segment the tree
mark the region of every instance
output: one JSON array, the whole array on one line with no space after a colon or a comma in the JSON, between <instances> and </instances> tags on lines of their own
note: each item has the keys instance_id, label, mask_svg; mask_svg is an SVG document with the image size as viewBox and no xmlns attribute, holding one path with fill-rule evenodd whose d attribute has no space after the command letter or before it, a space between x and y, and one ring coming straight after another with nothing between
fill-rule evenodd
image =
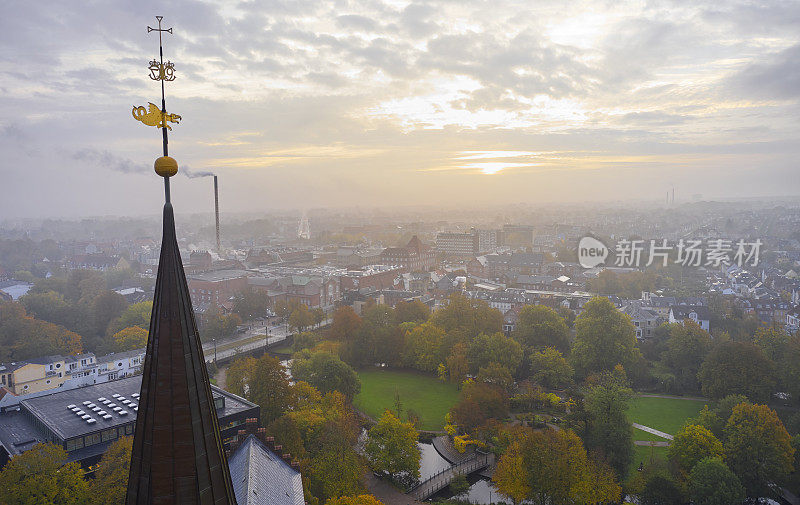
<instances>
[{"instance_id":1,"label":"tree","mask_svg":"<svg viewBox=\"0 0 800 505\"><path fill-rule=\"evenodd\" d=\"M263 317L266 313L269 302L269 297L265 292L248 287L243 290L235 294L233 298L233 312L239 316L243 320L248 321L254 318Z\"/></svg>"},{"instance_id":2,"label":"tree","mask_svg":"<svg viewBox=\"0 0 800 505\"><path fill-rule=\"evenodd\" d=\"M540 384L545 387L557 389L569 386L573 381L574 370L560 352L555 347L547 347L543 350L531 353L530 360L531 366L532 380Z\"/></svg>"},{"instance_id":3,"label":"tree","mask_svg":"<svg viewBox=\"0 0 800 505\"><path fill-rule=\"evenodd\" d=\"M289 303L286 299L278 299L273 304L273 310L277 316L284 319L291 313L292 309Z\"/></svg>"},{"instance_id":4,"label":"tree","mask_svg":"<svg viewBox=\"0 0 800 505\"><path fill-rule=\"evenodd\" d=\"M514 440L508 447L499 460L492 478L499 491L513 501L514 505L518 505L529 496L531 495L532 490L528 482L527 469L522 447L522 442Z\"/></svg>"},{"instance_id":5,"label":"tree","mask_svg":"<svg viewBox=\"0 0 800 505\"><path fill-rule=\"evenodd\" d=\"M723 448L722 444L712 432L702 426L694 425L687 425L680 430L675 436L668 450L668 456L678 467L681 471L684 477L688 475L697 462L708 457L721 457L723 453Z\"/></svg>"},{"instance_id":6,"label":"tree","mask_svg":"<svg viewBox=\"0 0 800 505\"><path fill-rule=\"evenodd\" d=\"M567 352L570 346L569 341L569 329L565 321L555 310L543 305L527 305L520 311L513 335L516 340L533 349L538 349L546 347L553 347L563 352Z\"/></svg>"},{"instance_id":7,"label":"tree","mask_svg":"<svg viewBox=\"0 0 800 505\"><path fill-rule=\"evenodd\" d=\"M681 490L677 483L668 474L658 473L653 473L646 481L643 489L639 495L639 501L640 505L683 505L685 501L683 498Z\"/></svg>"},{"instance_id":8,"label":"tree","mask_svg":"<svg viewBox=\"0 0 800 505\"><path fill-rule=\"evenodd\" d=\"M234 361L228 369L226 380L228 390L233 393L244 397L260 406L261 412L262 424L266 425L278 418L292 406L294 402L293 392L285 369L278 359L265 353L260 359L246 358Z\"/></svg>"},{"instance_id":9,"label":"tree","mask_svg":"<svg viewBox=\"0 0 800 505\"><path fill-rule=\"evenodd\" d=\"M483 383L498 388L507 393L510 391L514 384L513 377L507 368L501 364L493 362L484 367L481 367L475 380L478 383Z\"/></svg>"},{"instance_id":10,"label":"tree","mask_svg":"<svg viewBox=\"0 0 800 505\"><path fill-rule=\"evenodd\" d=\"M450 381L457 384L461 384L466 377L469 371L469 366L467 356L467 345L464 343L457 343L452 347L451 352L446 361L446 368Z\"/></svg>"},{"instance_id":11,"label":"tree","mask_svg":"<svg viewBox=\"0 0 800 505\"><path fill-rule=\"evenodd\" d=\"M104 290L95 297L91 303L91 311L95 333L99 336L105 336L107 328L111 321L117 318L128 307L128 303L123 296L113 291L108 290Z\"/></svg>"},{"instance_id":12,"label":"tree","mask_svg":"<svg viewBox=\"0 0 800 505\"><path fill-rule=\"evenodd\" d=\"M726 421L720 417L717 413L709 409L707 404L704 407L696 417L687 420L686 425L695 425L704 427L717 437L718 439L722 437Z\"/></svg>"},{"instance_id":13,"label":"tree","mask_svg":"<svg viewBox=\"0 0 800 505\"><path fill-rule=\"evenodd\" d=\"M701 460L693 467L689 477L689 491L692 502L696 505L733 505L742 503L745 498L745 490L738 478L719 457L709 457Z\"/></svg>"},{"instance_id":14,"label":"tree","mask_svg":"<svg viewBox=\"0 0 800 505\"><path fill-rule=\"evenodd\" d=\"M343 358L352 365L357 367L377 363L386 363L392 365L399 364L402 355L403 343L402 335L398 327L394 323L393 309L386 305L375 305L364 310L361 326L355 338L347 343L343 351Z\"/></svg>"},{"instance_id":15,"label":"tree","mask_svg":"<svg viewBox=\"0 0 800 505\"><path fill-rule=\"evenodd\" d=\"M246 397L249 392L249 383L252 379L257 360L251 357L245 357L233 361L226 371L226 390L239 396Z\"/></svg>"},{"instance_id":16,"label":"tree","mask_svg":"<svg viewBox=\"0 0 800 505\"><path fill-rule=\"evenodd\" d=\"M116 504L124 504L128 481L133 437L122 437L110 445L102 457L95 473L95 478L90 484L92 499L97 505Z\"/></svg>"},{"instance_id":17,"label":"tree","mask_svg":"<svg viewBox=\"0 0 800 505\"><path fill-rule=\"evenodd\" d=\"M313 324L313 316L307 305L300 304L296 309L292 311L289 317L288 323L290 327L294 328L295 331L302 331Z\"/></svg>"},{"instance_id":18,"label":"tree","mask_svg":"<svg viewBox=\"0 0 800 505\"><path fill-rule=\"evenodd\" d=\"M508 401L500 389L486 384L476 382L465 385L461 392L459 402L449 411L457 425L466 432L470 432L481 427L490 419L504 419L508 414Z\"/></svg>"},{"instance_id":19,"label":"tree","mask_svg":"<svg viewBox=\"0 0 800 505\"><path fill-rule=\"evenodd\" d=\"M499 491L518 503L524 498L538 505L555 505L617 502L621 495L621 489L614 479L610 468L588 457L580 438L570 430L557 430L548 429L537 431L527 429L519 432L500 459L492 479Z\"/></svg>"},{"instance_id":20,"label":"tree","mask_svg":"<svg viewBox=\"0 0 800 505\"><path fill-rule=\"evenodd\" d=\"M598 451L616 472L618 479L625 478L629 465L633 458L633 447L632 430L630 422L626 415L632 391L612 378L606 377L600 384L592 388L585 399L584 405L589 418L586 440L586 444L589 449Z\"/></svg>"},{"instance_id":21,"label":"tree","mask_svg":"<svg viewBox=\"0 0 800 505\"><path fill-rule=\"evenodd\" d=\"M794 449L791 445L791 438L775 412L765 405L755 405L747 403L741 403L733 408L733 412L725 427L724 459L732 471L738 476L745 488L748 497L757 498L771 494L770 484L780 480L792 471Z\"/></svg>"},{"instance_id":22,"label":"tree","mask_svg":"<svg viewBox=\"0 0 800 505\"><path fill-rule=\"evenodd\" d=\"M394 319L395 317L395 324L399 325L405 322L413 322L418 324L426 321L430 315L430 311L429 307L419 300L413 300L409 302L403 301L398 302L395 306Z\"/></svg>"},{"instance_id":23,"label":"tree","mask_svg":"<svg viewBox=\"0 0 800 505\"><path fill-rule=\"evenodd\" d=\"M445 362L448 349L445 348L445 344L446 332L429 321L416 326L406 334L403 353L403 363L407 366L426 372L432 372L436 370L439 364Z\"/></svg>"},{"instance_id":24,"label":"tree","mask_svg":"<svg viewBox=\"0 0 800 505\"><path fill-rule=\"evenodd\" d=\"M613 369L615 365L620 364L627 370L631 369L641 356L636 346L635 329L629 317L617 310L607 298L597 297L592 299L584 305L584 310L576 320L576 336L570 356L573 366L580 377L584 377L590 373L604 371Z\"/></svg>"},{"instance_id":25,"label":"tree","mask_svg":"<svg viewBox=\"0 0 800 505\"><path fill-rule=\"evenodd\" d=\"M496 363L504 367L514 376L523 358L523 350L521 345L515 340L506 336L502 332L498 332L491 335L480 334L473 341L468 344L467 351L467 357L472 373L477 372L480 368L488 366L491 363Z\"/></svg>"},{"instance_id":26,"label":"tree","mask_svg":"<svg viewBox=\"0 0 800 505\"><path fill-rule=\"evenodd\" d=\"M295 336L292 342L292 351L296 352L300 351L304 349L309 349L313 348L319 344L322 340L321 336L314 332L305 332L295 335Z\"/></svg>"},{"instance_id":27,"label":"tree","mask_svg":"<svg viewBox=\"0 0 800 505\"><path fill-rule=\"evenodd\" d=\"M204 323L200 330L200 335L203 342L208 342L214 339L222 339L231 335L235 332L237 327L243 322L239 315L235 313L224 315L217 309L213 308L204 315Z\"/></svg>"},{"instance_id":28,"label":"tree","mask_svg":"<svg viewBox=\"0 0 800 505\"><path fill-rule=\"evenodd\" d=\"M333 391L339 391L351 400L360 392L361 384L357 374L349 365L330 353L304 351L296 355L291 366L293 379L306 382L324 394Z\"/></svg>"},{"instance_id":29,"label":"tree","mask_svg":"<svg viewBox=\"0 0 800 505\"><path fill-rule=\"evenodd\" d=\"M18 300L23 304L27 313L38 319L67 327L72 327L75 322L73 319L74 313L71 306L66 302L61 294L55 291L50 290L41 292L32 289Z\"/></svg>"},{"instance_id":30,"label":"tree","mask_svg":"<svg viewBox=\"0 0 800 505\"><path fill-rule=\"evenodd\" d=\"M454 476L449 485L449 489L453 496L456 498L468 492L470 488L470 484L468 480L466 475L462 473L459 473Z\"/></svg>"},{"instance_id":31,"label":"tree","mask_svg":"<svg viewBox=\"0 0 800 505\"><path fill-rule=\"evenodd\" d=\"M669 326L669 337L667 341L667 349L664 354L663 363L670 368L675 375L678 387L682 390L691 390L696 391L699 387L697 375L703 362L711 347L711 336L693 321L688 320L683 323L674 323Z\"/></svg>"},{"instance_id":32,"label":"tree","mask_svg":"<svg viewBox=\"0 0 800 505\"><path fill-rule=\"evenodd\" d=\"M632 299L638 298L643 291L654 291L656 278L654 273L650 272L634 272L618 274L610 270L603 270L596 279L592 279L589 283L589 289L594 292L606 295L616 295L627 298Z\"/></svg>"},{"instance_id":33,"label":"tree","mask_svg":"<svg viewBox=\"0 0 800 505\"><path fill-rule=\"evenodd\" d=\"M304 468L304 476L309 478L308 489L314 497L322 501L339 496L356 494L360 490L359 481L364 469L361 459L354 449L360 430L357 417L345 396L335 391L321 397L315 389L301 381L293 387L293 394L296 399L294 408L286 412L279 422L287 433L295 433L302 441L304 455L300 465Z\"/></svg>"},{"instance_id":34,"label":"tree","mask_svg":"<svg viewBox=\"0 0 800 505\"><path fill-rule=\"evenodd\" d=\"M98 272L91 270L79 269L70 271L65 287L65 298L70 303L90 304L98 294L105 289L105 283L102 275Z\"/></svg>"},{"instance_id":35,"label":"tree","mask_svg":"<svg viewBox=\"0 0 800 505\"><path fill-rule=\"evenodd\" d=\"M750 403L745 395L738 394L730 394L716 402L713 411L722 421L722 428L721 432L724 432L724 428L728 420L733 413L733 408L742 403ZM721 439L721 436L717 437Z\"/></svg>"},{"instance_id":36,"label":"tree","mask_svg":"<svg viewBox=\"0 0 800 505\"><path fill-rule=\"evenodd\" d=\"M62 354L66 355L80 353L83 349L83 344L81 336L60 326L47 322L34 319L28 316L22 304L15 302L6 302L0 301L0 362L18 361L45 355Z\"/></svg>"},{"instance_id":37,"label":"tree","mask_svg":"<svg viewBox=\"0 0 800 505\"><path fill-rule=\"evenodd\" d=\"M789 342L789 335L781 328L775 325L767 327L758 327L753 338L753 343L757 345L763 352L766 357L776 363L782 359L786 352Z\"/></svg>"},{"instance_id":38,"label":"tree","mask_svg":"<svg viewBox=\"0 0 800 505\"><path fill-rule=\"evenodd\" d=\"M409 482L419 478L420 449L417 444L418 433L411 422L401 422L391 410L386 409L376 425L370 428L365 446L365 453L372 469L378 472L385 473L394 479L402 478Z\"/></svg>"},{"instance_id":39,"label":"tree","mask_svg":"<svg viewBox=\"0 0 800 505\"><path fill-rule=\"evenodd\" d=\"M325 319L325 312L321 307L313 308L311 312L313 323L317 328Z\"/></svg>"},{"instance_id":40,"label":"tree","mask_svg":"<svg viewBox=\"0 0 800 505\"><path fill-rule=\"evenodd\" d=\"M110 322L106 332L108 335L112 335L125 328L133 326L138 326L145 330L149 330L149 326L152 309L152 301L146 301L130 305L116 318Z\"/></svg>"},{"instance_id":41,"label":"tree","mask_svg":"<svg viewBox=\"0 0 800 505\"><path fill-rule=\"evenodd\" d=\"M431 317L431 322L445 331L453 343L470 341L480 334L493 334L502 330L503 317L500 311L492 308L484 301L467 298L459 294L453 294L448 299L447 305L434 312Z\"/></svg>"},{"instance_id":42,"label":"tree","mask_svg":"<svg viewBox=\"0 0 800 505\"><path fill-rule=\"evenodd\" d=\"M373 495L359 495L355 496L344 496L337 498L332 498L326 501L324 505L384 505L381 501L377 500Z\"/></svg>"},{"instance_id":43,"label":"tree","mask_svg":"<svg viewBox=\"0 0 800 505\"><path fill-rule=\"evenodd\" d=\"M344 306L337 308L333 315L333 321L330 328L329 333L330 338L341 341L348 341L354 339L362 323L360 318L350 306Z\"/></svg>"},{"instance_id":44,"label":"tree","mask_svg":"<svg viewBox=\"0 0 800 505\"><path fill-rule=\"evenodd\" d=\"M89 485L83 478L83 472L79 464L75 462L64 464L68 456L64 449L51 443L46 444L38 444L31 449L11 459L0 473L0 503L6 504L55 505L82 505L90 501Z\"/></svg>"},{"instance_id":45,"label":"tree","mask_svg":"<svg viewBox=\"0 0 800 505\"><path fill-rule=\"evenodd\" d=\"M148 336L148 331L137 326L133 326L121 330L113 335L112 339L114 347L114 352L121 352L131 350L144 348L147 344Z\"/></svg>"},{"instance_id":46,"label":"tree","mask_svg":"<svg viewBox=\"0 0 800 505\"><path fill-rule=\"evenodd\" d=\"M786 351L779 363L779 372L782 384L782 390L790 393L796 404L800 401L800 332L796 332L790 339L787 345Z\"/></svg>"},{"instance_id":47,"label":"tree","mask_svg":"<svg viewBox=\"0 0 800 505\"><path fill-rule=\"evenodd\" d=\"M310 466L313 490L320 499L327 499L339 496L354 494L361 489L359 480L364 470L360 457L353 449L348 439L341 436L335 423L327 423L323 425L319 449L311 457Z\"/></svg>"},{"instance_id":48,"label":"tree","mask_svg":"<svg viewBox=\"0 0 800 505\"><path fill-rule=\"evenodd\" d=\"M721 342L713 348L702 365L698 377L702 385L703 394L712 398L721 398L730 394L742 394L753 400L768 401L775 385L775 366L773 362L766 358L760 348L751 343L741 342Z\"/></svg>"}]
</instances>

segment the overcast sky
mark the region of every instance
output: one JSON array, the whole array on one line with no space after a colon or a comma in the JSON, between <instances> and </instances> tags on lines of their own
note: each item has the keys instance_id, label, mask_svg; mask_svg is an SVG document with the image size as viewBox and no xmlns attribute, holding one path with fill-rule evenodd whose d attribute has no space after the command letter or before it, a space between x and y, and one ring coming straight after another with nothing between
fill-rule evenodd
<instances>
[{"instance_id":1,"label":"overcast sky","mask_svg":"<svg viewBox=\"0 0 800 505\"><path fill-rule=\"evenodd\" d=\"M148 78L147 62L157 56L159 36L145 32L158 13L175 33L164 37L165 58L175 62L177 80L167 84L167 109L184 117L170 134L170 152L184 171L213 171L220 176L223 209L231 211L433 203L458 204L638 199L661 201L673 185L679 198L787 195L800 194L800 1L749 2L727 1L430 1L307 2L299 0L236 2L169 1L0 1L0 217L154 214L163 198L160 180L151 169L160 153L160 131L132 120L131 107L160 100L158 83ZM177 176L172 183L177 210L184 212L211 211L211 179Z\"/></svg>"}]
</instances>

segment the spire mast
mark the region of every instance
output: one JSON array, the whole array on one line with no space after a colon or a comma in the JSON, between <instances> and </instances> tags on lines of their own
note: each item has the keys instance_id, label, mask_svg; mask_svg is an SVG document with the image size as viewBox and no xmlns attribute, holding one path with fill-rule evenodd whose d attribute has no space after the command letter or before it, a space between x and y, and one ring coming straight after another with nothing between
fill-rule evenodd
<instances>
[{"instance_id":1,"label":"spire mast","mask_svg":"<svg viewBox=\"0 0 800 505\"><path fill-rule=\"evenodd\" d=\"M167 121L172 120L167 116L174 116L166 114L165 95L165 81L171 81L175 79L174 72L174 64L168 60L165 66L163 54L163 45L162 32L173 34L173 28L162 28L162 22L163 16L156 16L158 24L157 28L147 26L147 33L155 31L159 34L159 61L154 60L150 62L150 79L161 81L161 94L162 100L160 112L161 120L156 126L160 126L162 131L163 156L168 158L168 135L167 130L171 128L167 125ZM165 191L165 202L170 203L170 188L169 177L164 177ZM181 116L177 116L179 121Z\"/></svg>"}]
</instances>

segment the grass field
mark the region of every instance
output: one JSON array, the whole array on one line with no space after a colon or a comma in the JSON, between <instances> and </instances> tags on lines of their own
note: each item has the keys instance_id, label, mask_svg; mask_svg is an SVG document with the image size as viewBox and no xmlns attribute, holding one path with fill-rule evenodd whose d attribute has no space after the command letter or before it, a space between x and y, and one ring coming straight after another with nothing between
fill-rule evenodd
<instances>
[{"instance_id":1,"label":"grass field","mask_svg":"<svg viewBox=\"0 0 800 505\"><path fill-rule=\"evenodd\" d=\"M681 428L687 419L696 416L707 402L702 400L641 397L636 397L632 400L628 415L630 421L673 435ZM664 440L639 430L634 431L634 440Z\"/></svg>"},{"instance_id":2,"label":"grass field","mask_svg":"<svg viewBox=\"0 0 800 505\"><path fill-rule=\"evenodd\" d=\"M357 408L377 420L386 409L394 409L395 394L399 393L404 418L409 409L414 411L421 417L422 423L421 429L431 431L443 430L444 416L457 401L459 393L457 388L454 384L443 382L432 376L414 372L375 370L363 370L358 372L361 383L361 392L356 397L354 401Z\"/></svg>"},{"instance_id":3,"label":"grass field","mask_svg":"<svg viewBox=\"0 0 800 505\"><path fill-rule=\"evenodd\" d=\"M629 472L629 477L637 469L642 462L646 465L650 464L651 459L666 461L668 448L666 447L658 447L634 446L634 455Z\"/></svg>"}]
</instances>

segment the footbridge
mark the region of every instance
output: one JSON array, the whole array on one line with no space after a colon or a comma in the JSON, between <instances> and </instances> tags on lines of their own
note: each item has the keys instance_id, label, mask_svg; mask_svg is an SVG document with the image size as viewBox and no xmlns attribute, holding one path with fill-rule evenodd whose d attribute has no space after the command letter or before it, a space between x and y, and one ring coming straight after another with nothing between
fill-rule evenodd
<instances>
[{"instance_id":1,"label":"footbridge","mask_svg":"<svg viewBox=\"0 0 800 505\"><path fill-rule=\"evenodd\" d=\"M412 488L407 494L416 500L423 501L429 498L437 492L447 487L456 476L461 474L468 475L484 469L494 463L494 454L477 451L472 454L461 461L446 468L433 475Z\"/></svg>"}]
</instances>

